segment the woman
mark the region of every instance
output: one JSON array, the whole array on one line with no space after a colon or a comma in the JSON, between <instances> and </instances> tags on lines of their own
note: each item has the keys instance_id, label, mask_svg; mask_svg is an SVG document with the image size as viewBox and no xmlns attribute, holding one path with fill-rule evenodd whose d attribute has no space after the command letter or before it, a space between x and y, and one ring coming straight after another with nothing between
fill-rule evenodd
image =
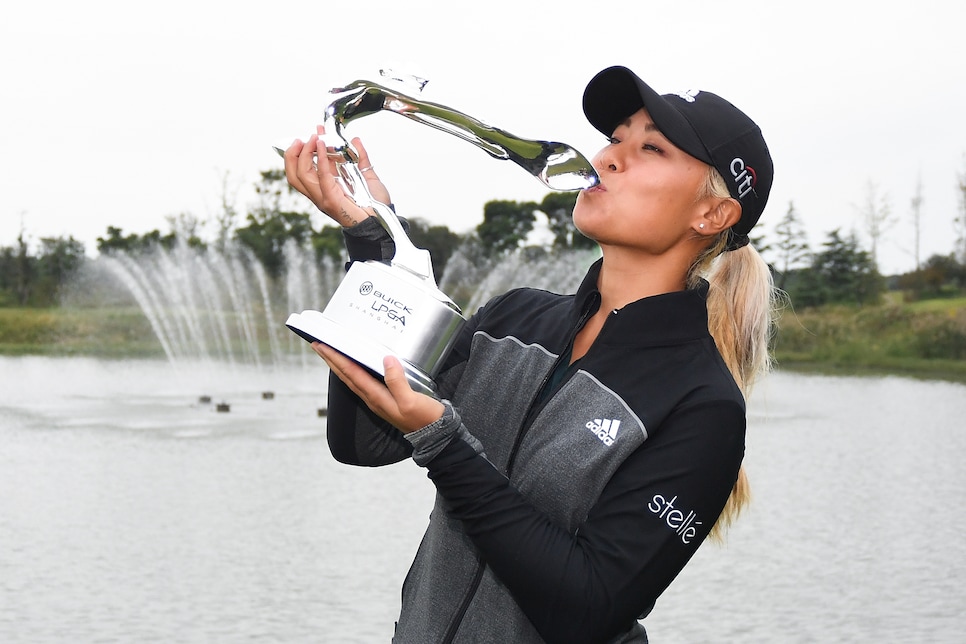
<instances>
[{"instance_id":1,"label":"woman","mask_svg":"<svg viewBox=\"0 0 966 644\"><path fill-rule=\"evenodd\" d=\"M644 628L638 623L708 535L731 521L748 497L740 467L744 452L745 410L743 393L766 367L772 288L768 269L747 242L767 200L773 165L758 127L733 105L706 91L659 96L627 68L613 66L594 77L584 92L584 112L609 141L593 160L602 182L580 194L573 213L575 226L603 249L574 296L520 288L493 299L469 320L437 380L440 400L410 390L398 361L387 357L385 384L330 347L313 345L330 367L328 441L337 460L362 465L381 465L412 456L437 487L437 503L403 590L402 608L394 642L646 642ZM296 140L285 155L288 181L345 228L352 259L391 258L389 236L339 189L330 166L312 167L319 140L314 136L304 144ZM363 173L377 198L389 199L361 147Z\"/></svg>"}]
</instances>

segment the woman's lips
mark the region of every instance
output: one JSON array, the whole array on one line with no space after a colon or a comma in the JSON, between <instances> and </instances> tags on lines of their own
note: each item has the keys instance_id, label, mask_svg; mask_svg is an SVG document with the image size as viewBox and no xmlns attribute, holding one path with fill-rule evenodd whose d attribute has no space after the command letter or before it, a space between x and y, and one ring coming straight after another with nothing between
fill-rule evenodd
<instances>
[{"instance_id":1,"label":"woman's lips","mask_svg":"<svg viewBox=\"0 0 966 644\"><path fill-rule=\"evenodd\" d=\"M585 193L589 193L606 192L606 188L600 182L598 184L592 187L588 188L584 190Z\"/></svg>"}]
</instances>

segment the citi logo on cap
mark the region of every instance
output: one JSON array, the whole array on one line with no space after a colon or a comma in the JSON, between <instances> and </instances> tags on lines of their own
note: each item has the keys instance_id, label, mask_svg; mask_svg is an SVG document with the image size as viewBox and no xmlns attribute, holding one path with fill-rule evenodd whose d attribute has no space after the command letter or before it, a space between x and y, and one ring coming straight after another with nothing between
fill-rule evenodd
<instances>
[{"instance_id":1,"label":"citi logo on cap","mask_svg":"<svg viewBox=\"0 0 966 644\"><path fill-rule=\"evenodd\" d=\"M755 171L751 166L747 166L741 157L736 157L731 160L730 166L731 172L734 179L739 199L743 199L749 192L752 192L754 187L757 182L757 175Z\"/></svg>"}]
</instances>

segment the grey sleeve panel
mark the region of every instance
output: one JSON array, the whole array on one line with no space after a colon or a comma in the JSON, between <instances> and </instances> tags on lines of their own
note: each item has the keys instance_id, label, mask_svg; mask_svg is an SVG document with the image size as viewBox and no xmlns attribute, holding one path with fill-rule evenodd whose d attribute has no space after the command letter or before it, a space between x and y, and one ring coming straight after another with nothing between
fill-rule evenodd
<instances>
[{"instance_id":1,"label":"grey sleeve panel","mask_svg":"<svg viewBox=\"0 0 966 644\"><path fill-rule=\"evenodd\" d=\"M416 431L405 435L406 439L413 445L413 459L416 464L425 467L431 461L454 439L461 438L479 454L483 454L483 446L463 425L459 414L448 400L443 400L444 412L440 419Z\"/></svg>"}]
</instances>

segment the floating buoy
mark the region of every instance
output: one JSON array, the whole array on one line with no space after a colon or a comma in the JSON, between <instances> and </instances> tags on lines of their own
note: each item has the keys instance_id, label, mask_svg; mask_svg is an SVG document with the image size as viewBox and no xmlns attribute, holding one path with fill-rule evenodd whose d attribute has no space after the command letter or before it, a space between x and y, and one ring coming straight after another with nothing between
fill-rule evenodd
<instances>
[{"instance_id":1,"label":"floating buoy","mask_svg":"<svg viewBox=\"0 0 966 644\"><path fill-rule=\"evenodd\" d=\"M262 392L262 399L266 400L270 400L274 398L274 392L270 391L264 391L266 392Z\"/></svg>"},{"instance_id":2,"label":"floating buoy","mask_svg":"<svg viewBox=\"0 0 966 644\"><path fill-rule=\"evenodd\" d=\"M218 404L217 403L216 410L218 412L228 412L230 411L230 407L228 403L223 402Z\"/></svg>"},{"instance_id":3,"label":"floating buoy","mask_svg":"<svg viewBox=\"0 0 966 644\"><path fill-rule=\"evenodd\" d=\"M208 404L211 402L211 397L207 395L203 395L198 398L199 403Z\"/></svg>"},{"instance_id":4,"label":"floating buoy","mask_svg":"<svg viewBox=\"0 0 966 644\"><path fill-rule=\"evenodd\" d=\"M327 409L325 408L318 408L317 412L317 416L320 417L326 417L327 415Z\"/></svg>"}]
</instances>

